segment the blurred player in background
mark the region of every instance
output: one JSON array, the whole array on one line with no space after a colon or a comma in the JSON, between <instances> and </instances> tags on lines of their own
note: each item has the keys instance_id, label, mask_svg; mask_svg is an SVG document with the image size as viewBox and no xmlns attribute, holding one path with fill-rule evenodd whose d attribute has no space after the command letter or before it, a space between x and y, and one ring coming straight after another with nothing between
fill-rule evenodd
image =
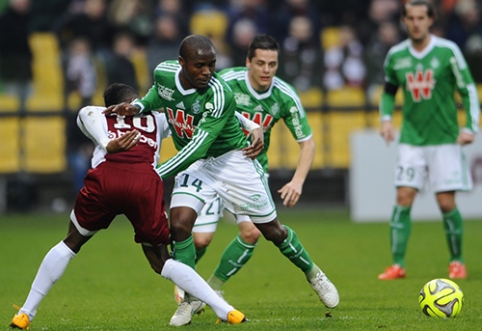
<instances>
[{"instance_id":1,"label":"blurred player in background","mask_svg":"<svg viewBox=\"0 0 482 331\"><path fill-rule=\"evenodd\" d=\"M383 280L405 278L405 254L411 228L410 210L417 192L423 189L427 177L443 216L443 222L450 254L449 277L453 279L466 278L467 273L462 254L463 220L455 202L455 192L461 190L470 190L472 186L471 177L461 147L473 142L478 128L480 107L475 86L465 60L459 48L453 42L431 35L429 30L434 21L434 9L431 3L422 0L408 1L402 8L402 20L406 28L409 38L391 48L385 60L385 72L386 82L380 105L381 119L381 135L387 144L395 138L391 119L394 108L395 95L398 87L402 87L404 96L403 119L398 149L398 159L395 172L396 202L390 223L390 233L393 264L377 277ZM465 125L460 131L457 118L457 106L453 96L456 89L461 96L466 114Z\"/></svg>"},{"instance_id":2,"label":"blurred player in background","mask_svg":"<svg viewBox=\"0 0 482 331\"><path fill-rule=\"evenodd\" d=\"M191 266L195 266L196 252L191 232L198 214L207 202L219 195L228 210L234 214L249 216L267 240L272 241L284 256L303 271L312 287L327 307L332 308L338 306L339 296L335 287L321 270L312 260L293 230L279 223L263 169L257 160L252 160L243 155L242 149L247 145L246 137L240 129L234 115L236 108L235 96L227 85L215 72L216 52L209 38L197 35L192 35L185 38L180 45L178 61L165 61L158 65L154 73L154 85L145 97L130 104L122 104L108 108L106 112L115 112L121 115L127 115L163 108L165 109L178 153L170 159L162 163L157 169L162 178L177 175L171 201L170 210L171 230L174 258ZM171 325L184 325L190 323L194 310L192 304L198 300L187 290L189 294L179 306L171 321ZM259 139L254 139L252 145L257 145Z\"/></svg>"},{"instance_id":3,"label":"blurred player in background","mask_svg":"<svg viewBox=\"0 0 482 331\"><path fill-rule=\"evenodd\" d=\"M154 271L185 289L211 306L220 319L233 323L241 322L245 316L219 297L213 290L192 268L170 258L167 246L170 242L168 224L163 197L165 185L153 168L158 164L162 138L171 134L164 114L153 112L134 117L106 116L102 114L104 107L86 106L79 111L77 122L80 128L96 145L92 161L92 167L85 179L85 184L78 194L70 219L69 231L65 239L52 248L43 259L25 303L14 317L10 325L12 328L27 329L35 316L38 306L56 282L63 274L71 259L75 257L85 243L99 230L108 228L117 215L123 214L130 220L135 232L135 242L141 243L145 255ZM129 102L140 96L132 87L122 84L113 84L106 89L104 96L106 106L123 102ZM234 312L243 317L235 321L228 320L228 315Z\"/></svg>"},{"instance_id":4,"label":"blurred player in background","mask_svg":"<svg viewBox=\"0 0 482 331\"><path fill-rule=\"evenodd\" d=\"M294 139L299 143L300 149L297 168L291 180L278 191L285 207L293 207L298 201L302 192L302 188L313 161L315 149L311 128L308 123L305 111L296 92L293 87L275 76L278 67L279 45L273 37L266 35L257 35L250 43L246 59L246 66L227 69L219 73L234 93L237 110L244 116L261 125L264 131L264 143L265 147L257 159L260 163L267 178L268 175L268 158L267 154L270 144L271 129L280 119L284 121ZM238 226L240 232L226 248L216 269L207 282L221 295L222 285L246 264L253 254L254 249L261 234L248 215L235 215ZM197 261L203 256L214 235L219 219L222 215L222 201L219 196L205 205L198 217L193 229ZM177 300L182 300L183 292L176 288L175 293Z\"/></svg>"}]
</instances>

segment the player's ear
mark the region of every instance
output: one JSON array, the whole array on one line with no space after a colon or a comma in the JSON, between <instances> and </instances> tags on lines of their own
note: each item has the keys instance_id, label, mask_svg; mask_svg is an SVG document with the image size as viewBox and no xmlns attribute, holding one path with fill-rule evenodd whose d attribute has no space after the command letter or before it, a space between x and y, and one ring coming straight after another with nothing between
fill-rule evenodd
<instances>
[{"instance_id":1,"label":"player's ear","mask_svg":"<svg viewBox=\"0 0 482 331\"><path fill-rule=\"evenodd\" d=\"M185 61L182 56L179 56L178 59L179 64L182 66L184 66L185 62Z\"/></svg>"}]
</instances>

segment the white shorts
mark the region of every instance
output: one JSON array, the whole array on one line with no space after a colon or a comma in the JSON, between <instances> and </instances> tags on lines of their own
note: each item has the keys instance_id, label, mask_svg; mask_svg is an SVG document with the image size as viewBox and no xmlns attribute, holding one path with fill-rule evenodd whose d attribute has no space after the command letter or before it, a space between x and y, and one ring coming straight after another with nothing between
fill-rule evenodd
<instances>
[{"instance_id":1,"label":"white shorts","mask_svg":"<svg viewBox=\"0 0 482 331\"><path fill-rule=\"evenodd\" d=\"M416 188L417 190L422 191L427 178L433 192L461 191L467 191L472 189L472 181L462 148L459 144L447 144L435 146L414 146L401 143L398 147L398 159L395 171L395 187L403 186Z\"/></svg>"},{"instance_id":2,"label":"white shorts","mask_svg":"<svg viewBox=\"0 0 482 331\"><path fill-rule=\"evenodd\" d=\"M196 161L187 169L176 176L170 207L171 208L184 206L192 208L199 214L204 206L214 200L217 194L222 199L225 208L238 217L248 216L253 223L268 223L277 217L275 206L262 167L259 162L245 157L239 149L224 154L216 158L209 158Z\"/></svg>"}]
</instances>

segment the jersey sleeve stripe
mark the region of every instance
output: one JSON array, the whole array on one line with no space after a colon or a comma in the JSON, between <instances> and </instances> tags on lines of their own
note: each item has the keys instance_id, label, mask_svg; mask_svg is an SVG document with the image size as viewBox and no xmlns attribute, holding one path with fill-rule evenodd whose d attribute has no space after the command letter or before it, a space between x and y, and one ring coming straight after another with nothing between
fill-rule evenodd
<instances>
[{"instance_id":1,"label":"jersey sleeve stripe","mask_svg":"<svg viewBox=\"0 0 482 331\"><path fill-rule=\"evenodd\" d=\"M470 129L474 132L478 132L479 130L479 125L480 107L478 99L478 95L477 90L474 84L468 84L467 87L470 103L470 114L472 122L472 126Z\"/></svg>"},{"instance_id":2,"label":"jersey sleeve stripe","mask_svg":"<svg viewBox=\"0 0 482 331\"><path fill-rule=\"evenodd\" d=\"M168 160L160 166L156 170L158 174L162 177L166 174L171 172L179 166L184 162L194 153L195 153L198 148L204 141L208 135L208 132L205 131L198 128L199 132L193 138L190 143L189 143L183 148L173 157Z\"/></svg>"},{"instance_id":3,"label":"jersey sleeve stripe","mask_svg":"<svg viewBox=\"0 0 482 331\"><path fill-rule=\"evenodd\" d=\"M210 85L212 89L214 94L213 97L215 110L214 108L213 116L217 118L221 117L222 115L225 103L225 97L223 87L220 81L216 79L211 79L210 83L208 84Z\"/></svg>"},{"instance_id":4,"label":"jersey sleeve stripe","mask_svg":"<svg viewBox=\"0 0 482 331\"><path fill-rule=\"evenodd\" d=\"M463 55L458 46L453 42L445 39L439 38L436 39L437 43L437 46L448 48L451 50L454 55L457 62L458 66L461 70L465 70L467 68L467 64Z\"/></svg>"},{"instance_id":5,"label":"jersey sleeve stripe","mask_svg":"<svg viewBox=\"0 0 482 331\"><path fill-rule=\"evenodd\" d=\"M282 93L290 97L295 103L300 114L300 117L303 118L307 115L306 114L301 102L301 101L296 93L285 83L275 77L274 82L274 86L278 88Z\"/></svg>"}]
</instances>

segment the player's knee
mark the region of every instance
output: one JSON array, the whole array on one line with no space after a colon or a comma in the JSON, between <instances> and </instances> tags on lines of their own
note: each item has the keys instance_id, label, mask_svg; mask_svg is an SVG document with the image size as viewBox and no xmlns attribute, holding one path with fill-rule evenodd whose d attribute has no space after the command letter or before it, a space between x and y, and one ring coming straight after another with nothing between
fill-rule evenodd
<instances>
[{"instance_id":1,"label":"player's knee","mask_svg":"<svg viewBox=\"0 0 482 331\"><path fill-rule=\"evenodd\" d=\"M264 224L260 227L259 228L263 234L266 240L273 242L276 245L281 245L285 239L286 239L288 234L287 229L280 224L279 221L275 220L267 224Z\"/></svg>"},{"instance_id":2,"label":"player's knee","mask_svg":"<svg viewBox=\"0 0 482 331\"><path fill-rule=\"evenodd\" d=\"M251 227L241 229L240 234L241 239L245 242L249 244L256 244L258 240L261 235L261 233L254 225Z\"/></svg>"},{"instance_id":3,"label":"player's knee","mask_svg":"<svg viewBox=\"0 0 482 331\"><path fill-rule=\"evenodd\" d=\"M195 233L194 236L194 243L197 250L203 249L208 247L212 240L212 236L210 236L200 235Z\"/></svg>"}]
</instances>

